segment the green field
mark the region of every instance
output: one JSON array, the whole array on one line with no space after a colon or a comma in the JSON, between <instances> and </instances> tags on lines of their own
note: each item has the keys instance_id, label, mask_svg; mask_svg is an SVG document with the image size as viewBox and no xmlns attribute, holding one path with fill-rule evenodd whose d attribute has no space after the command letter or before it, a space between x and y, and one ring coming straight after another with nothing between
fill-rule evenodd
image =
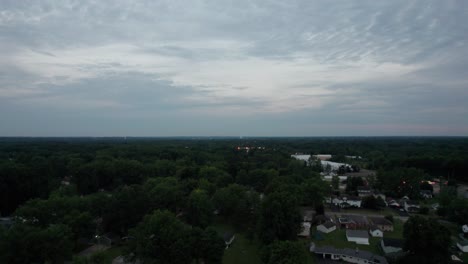
<instances>
[{"instance_id":1,"label":"green field","mask_svg":"<svg viewBox=\"0 0 468 264\"><path fill-rule=\"evenodd\" d=\"M240 232L236 232L232 226L220 223L216 225L215 224L215 228L222 237L225 232L233 232L235 235L235 239L231 245L230 248L226 249L223 258L223 264L234 264L238 263L253 264L261 264L262 262L260 256L260 244L257 240L252 240L247 239L246 235Z\"/></svg>"}]
</instances>

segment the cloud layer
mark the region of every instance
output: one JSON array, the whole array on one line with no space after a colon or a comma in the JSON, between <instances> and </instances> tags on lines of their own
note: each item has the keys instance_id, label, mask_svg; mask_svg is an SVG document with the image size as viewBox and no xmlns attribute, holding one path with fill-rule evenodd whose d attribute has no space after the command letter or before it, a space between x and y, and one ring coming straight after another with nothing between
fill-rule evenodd
<instances>
[{"instance_id":1,"label":"cloud layer","mask_svg":"<svg viewBox=\"0 0 468 264\"><path fill-rule=\"evenodd\" d=\"M249 135L255 136L382 135L468 135L468 74L468 3L464 1L327 1L200 1L26 1L3 0L0 10L0 136L125 136Z\"/></svg>"}]
</instances>

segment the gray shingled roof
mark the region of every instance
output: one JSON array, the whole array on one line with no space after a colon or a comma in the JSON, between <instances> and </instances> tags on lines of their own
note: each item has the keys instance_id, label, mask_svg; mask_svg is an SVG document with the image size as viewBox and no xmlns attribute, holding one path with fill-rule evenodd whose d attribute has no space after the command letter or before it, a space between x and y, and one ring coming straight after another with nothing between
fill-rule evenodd
<instances>
[{"instance_id":1,"label":"gray shingled roof","mask_svg":"<svg viewBox=\"0 0 468 264\"><path fill-rule=\"evenodd\" d=\"M314 251L315 253L322 254L328 254L343 255L350 256L370 261L375 263L388 264L387 260L383 257L378 255L374 255L373 253L367 251L361 250L355 250L347 248L342 249L338 249L333 247L327 246L323 246L325 247L316 247Z\"/></svg>"},{"instance_id":2,"label":"gray shingled roof","mask_svg":"<svg viewBox=\"0 0 468 264\"><path fill-rule=\"evenodd\" d=\"M349 237L365 238L369 238L369 235L367 231L361 230L346 230L346 236Z\"/></svg>"}]
</instances>

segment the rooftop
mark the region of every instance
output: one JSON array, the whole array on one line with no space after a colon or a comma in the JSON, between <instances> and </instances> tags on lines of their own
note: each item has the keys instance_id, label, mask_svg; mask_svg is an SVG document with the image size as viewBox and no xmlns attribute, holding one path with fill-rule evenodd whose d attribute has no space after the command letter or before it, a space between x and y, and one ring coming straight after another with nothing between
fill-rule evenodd
<instances>
[{"instance_id":1,"label":"rooftop","mask_svg":"<svg viewBox=\"0 0 468 264\"><path fill-rule=\"evenodd\" d=\"M393 225L393 223L389 221L389 220L382 217L369 217L369 219L373 224L378 225Z\"/></svg>"},{"instance_id":2,"label":"rooftop","mask_svg":"<svg viewBox=\"0 0 468 264\"><path fill-rule=\"evenodd\" d=\"M315 253L323 254L327 254L344 255L362 259L376 263L386 264L388 263L384 257L378 255L374 255L373 253L367 251L361 250L355 250L347 248L342 249L338 249L333 247L327 246L323 246L325 247L316 247L315 249Z\"/></svg>"},{"instance_id":3,"label":"rooftop","mask_svg":"<svg viewBox=\"0 0 468 264\"><path fill-rule=\"evenodd\" d=\"M348 230L350 229L346 230L346 236L349 237L365 238L369 238L369 235L367 231L363 230Z\"/></svg>"}]
</instances>

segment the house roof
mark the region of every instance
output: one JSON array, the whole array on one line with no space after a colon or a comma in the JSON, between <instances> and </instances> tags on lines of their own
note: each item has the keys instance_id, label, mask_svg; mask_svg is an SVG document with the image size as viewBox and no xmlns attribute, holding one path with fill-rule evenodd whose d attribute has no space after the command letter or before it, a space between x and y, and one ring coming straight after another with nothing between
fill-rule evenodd
<instances>
[{"instance_id":1,"label":"house roof","mask_svg":"<svg viewBox=\"0 0 468 264\"><path fill-rule=\"evenodd\" d=\"M462 246L468 246L468 240L458 240L460 241L456 242Z\"/></svg>"},{"instance_id":2,"label":"house roof","mask_svg":"<svg viewBox=\"0 0 468 264\"><path fill-rule=\"evenodd\" d=\"M364 238L368 239L369 237L369 233L363 230L346 230L346 235L347 237Z\"/></svg>"},{"instance_id":3,"label":"house roof","mask_svg":"<svg viewBox=\"0 0 468 264\"><path fill-rule=\"evenodd\" d=\"M357 224L368 224L368 222L365 216L359 215L342 215L342 217L347 219L351 222L353 222Z\"/></svg>"},{"instance_id":4,"label":"house roof","mask_svg":"<svg viewBox=\"0 0 468 264\"><path fill-rule=\"evenodd\" d=\"M375 225L393 225L393 223L389 221L389 220L382 217L369 217L369 220Z\"/></svg>"},{"instance_id":5,"label":"house roof","mask_svg":"<svg viewBox=\"0 0 468 264\"><path fill-rule=\"evenodd\" d=\"M378 255L374 255L373 253L367 251L361 250L355 250L347 248L342 249L338 249L333 247L327 246L323 247L316 247L315 249L315 253L322 254L327 254L344 255L362 259L377 263L386 264L388 263L384 257Z\"/></svg>"},{"instance_id":6,"label":"house roof","mask_svg":"<svg viewBox=\"0 0 468 264\"><path fill-rule=\"evenodd\" d=\"M323 226L324 226L328 229L333 227L336 226L333 222L328 221L324 223Z\"/></svg>"},{"instance_id":7,"label":"house roof","mask_svg":"<svg viewBox=\"0 0 468 264\"><path fill-rule=\"evenodd\" d=\"M370 228L371 233L372 232L378 230L383 231L379 229L381 228L379 228L375 225L371 225Z\"/></svg>"},{"instance_id":8,"label":"house roof","mask_svg":"<svg viewBox=\"0 0 468 264\"><path fill-rule=\"evenodd\" d=\"M392 247L399 248L403 248L404 242L402 239L388 238L383 238L383 243L385 247Z\"/></svg>"}]
</instances>

